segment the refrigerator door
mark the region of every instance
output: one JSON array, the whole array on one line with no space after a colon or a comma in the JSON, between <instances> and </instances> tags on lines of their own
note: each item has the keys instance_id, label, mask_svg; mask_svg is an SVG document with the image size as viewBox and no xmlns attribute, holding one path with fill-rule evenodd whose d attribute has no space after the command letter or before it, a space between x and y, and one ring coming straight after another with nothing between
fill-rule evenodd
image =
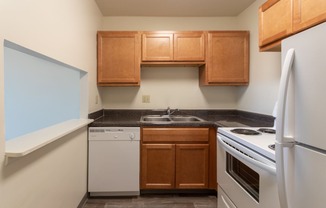
<instances>
[{"instance_id":1,"label":"refrigerator door","mask_svg":"<svg viewBox=\"0 0 326 208\"><path fill-rule=\"evenodd\" d=\"M282 80L289 80L289 82L281 81L280 92L285 92L279 94L277 120L276 128L277 132L276 153L277 175L281 208L301 208L312 207L320 208L325 207L326 201L325 193L326 189L326 138L324 121L326 117L326 98L325 94L326 86L326 43L325 39L326 35L326 23L324 23L286 39L282 43L282 57L285 66L290 59L286 54L293 50L294 57L292 67L286 67L290 73L282 73Z\"/></svg>"},{"instance_id":2,"label":"refrigerator door","mask_svg":"<svg viewBox=\"0 0 326 208\"><path fill-rule=\"evenodd\" d=\"M282 42L282 58L285 59L285 54L289 49L294 48L295 52L295 58L293 62L293 66L292 73L290 77L289 90L287 100L286 118L287 122L285 124L285 136L293 137L295 141L325 150L326 150L325 117L326 119L326 95L325 97L326 84L326 22L306 31L302 32L287 39Z\"/></svg>"},{"instance_id":3,"label":"refrigerator door","mask_svg":"<svg viewBox=\"0 0 326 208\"><path fill-rule=\"evenodd\" d=\"M325 181L326 173L326 152L322 153L296 144L294 148L284 148L285 154L285 166L288 167L285 173L285 178L288 196L289 208L324 208L326 204L326 199L325 195L326 189L326 179Z\"/></svg>"}]
</instances>

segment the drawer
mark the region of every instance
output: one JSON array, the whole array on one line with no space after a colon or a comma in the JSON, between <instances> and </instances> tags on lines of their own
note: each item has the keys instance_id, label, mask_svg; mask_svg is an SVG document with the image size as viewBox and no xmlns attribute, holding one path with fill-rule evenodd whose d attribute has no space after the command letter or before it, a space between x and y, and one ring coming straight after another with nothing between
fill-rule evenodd
<instances>
[{"instance_id":1,"label":"drawer","mask_svg":"<svg viewBox=\"0 0 326 208\"><path fill-rule=\"evenodd\" d=\"M209 128L143 128L142 135L142 141L145 142L208 142L209 140Z\"/></svg>"}]
</instances>

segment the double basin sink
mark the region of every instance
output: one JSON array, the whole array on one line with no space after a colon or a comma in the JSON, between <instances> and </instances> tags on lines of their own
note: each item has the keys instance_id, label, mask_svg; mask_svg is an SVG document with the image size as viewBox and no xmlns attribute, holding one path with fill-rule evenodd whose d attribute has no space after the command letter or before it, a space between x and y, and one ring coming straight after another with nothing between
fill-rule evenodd
<instances>
[{"instance_id":1,"label":"double basin sink","mask_svg":"<svg viewBox=\"0 0 326 208\"><path fill-rule=\"evenodd\" d=\"M147 116L142 116L140 121L142 122L151 123L172 123L177 122L181 123L196 122L204 122L206 121L202 119L195 116L185 115L145 115Z\"/></svg>"}]
</instances>

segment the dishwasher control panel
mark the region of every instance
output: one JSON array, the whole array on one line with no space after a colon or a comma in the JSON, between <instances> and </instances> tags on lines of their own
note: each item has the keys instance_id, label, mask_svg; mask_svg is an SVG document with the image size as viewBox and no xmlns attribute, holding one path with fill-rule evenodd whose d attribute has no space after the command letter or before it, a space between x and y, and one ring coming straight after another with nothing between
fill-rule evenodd
<instances>
[{"instance_id":1,"label":"dishwasher control panel","mask_svg":"<svg viewBox=\"0 0 326 208\"><path fill-rule=\"evenodd\" d=\"M128 140L135 140L139 141L140 139L140 128L138 127L90 127L89 130L89 140L121 140L119 141Z\"/></svg>"}]
</instances>

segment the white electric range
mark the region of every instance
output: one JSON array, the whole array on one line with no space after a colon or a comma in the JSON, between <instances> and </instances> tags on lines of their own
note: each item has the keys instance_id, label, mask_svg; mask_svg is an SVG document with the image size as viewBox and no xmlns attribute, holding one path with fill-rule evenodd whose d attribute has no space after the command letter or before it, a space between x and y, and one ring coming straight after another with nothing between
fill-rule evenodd
<instances>
[{"instance_id":1,"label":"white electric range","mask_svg":"<svg viewBox=\"0 0 326 208\"><path fill-rule=\"evenodd\" d=\"M224 127L218 129L218 133L219 133L235 141L268 158L274 161L275 161L275 150L273 149L275 144L275 130L269 127L230 127L224 128ZM248 135L245 134L248 133Z\"/></svg>"},{"instance_id":2,"label":"white electric range","mask_svg":"<svg viewBox=\"0 0 326 208\"><path fill-rule=\"evenodd\" d=\"M254 127L231 127L226 128L218 128L217 157L217 168L218 172L217 176L218 186L218 208L280 208L278 197L276 174L275 151L272 149L275 144L275 130L270 128Z\"/></svg>"}]
</instances>

